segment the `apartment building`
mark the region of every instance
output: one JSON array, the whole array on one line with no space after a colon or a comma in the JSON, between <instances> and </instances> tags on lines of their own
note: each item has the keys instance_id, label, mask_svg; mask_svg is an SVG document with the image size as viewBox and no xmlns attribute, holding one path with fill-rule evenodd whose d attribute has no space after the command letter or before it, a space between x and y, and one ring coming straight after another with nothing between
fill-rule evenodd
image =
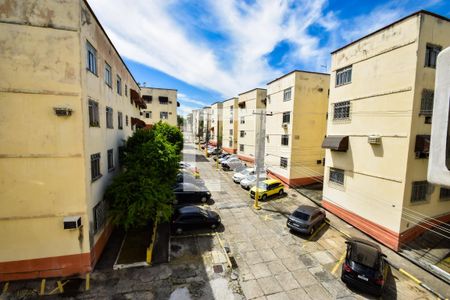
<instances>
[{"instance_id":1,"label":"apartment building","mask_svg":"<svg viewBox=\"0 0 450 300\"><path fill-rule=\"evenodd\" d=\"M286 184L292 186L311 184L322 180L325 151L320 147L326 132L326 123L328 104L329 80L329 74L310 72L295 70L268 83L267 88L267 114L273 114L266 117L265 163L268 170L268 174L281 180Z\"/></svg>"},{"instance_id":2,"label":"apartment building","mask_svg":"<svg viewBox=\"0 0 450 300\"><path fill-rule=\"evenodd\" d=\"M210 119L211 117L210 136L210 144L214 146L222 146L223 127L222 112L223 106L222 102L216 102L211 105L211 112Z\"/></svg>"},{"instance_id":3,"label":"apartment building","mask_svg":"<svg viewBox=\"0 0 450 300\"><path fill-rule=\"evenodd\" d=\"M332 69L328 125L323 147L327 149L323 196L323 206L392 249L398 250L401 246L437 222L433 218L445 222L450 221L450 190L428 184L427 171L436 59L440 50L450 45L450 19L425 11L419 11L332 52Z\"/></svg>"},{"instance_id":4,"label":"apartment building","mask_svg":"<svg viewBox=\"0 0 450 300\"><path fill-rule=\"evenodd\" d=\"M237 118L238 112L237 108L238 104L238 100L237 96L222 102L222 118L223 122L222 129L223 127L222 146L223 150L229 153L237 153Z\"/></svg>"},{"instance_id":5,"label":"apartment building","mask_svg":"<svg viewBox=\"0 0 450 300\"><path fill-rule=\"evenodd\" d=\"M256 140L257 122L259 122L259 118L258 113L265 113L267 90L265 89L257 88L252 90L239 94L238 101L238 119L237 130L238 140L237 153L240 159L248 162L254 164L256 152L255 153Z\"/></svg>"},{"instance_id":6,"label":"apartment building","mask_svg":"<svg viewBox=\"0 0 450 300\"><path fill-rule=\"evenodd\" d=\"M202 138L204 142L209 142L210 138L211 118L211 107L207 106L202 108L202 124L203 122Z\"/></svg>"},{"instance_id":7,"label":"apartment building","mask_svg":"<svg viewBox=\"0 0 450 300\"><path fill-rule=\"evenodd\" d=\"M177 89L169 89L150 87L141 87L141 91L142 97L145 102L147 106L145 110L141 110L141 120L145 122L148 125L152 125L157 123L160 121L165 122L173 126L177 126L177 107L179 107L179 103L177 101Z\"/></svg>"},{"instance_id":8,"label":"apartment building","mask_svg":"<svg viewBox=\"0 0 450 300\"><path fill-rule=\"evenodd\" d=\"M65 276L92 271L112 230L107 221L107 205L103 197L104 191L120 168L119 155L124 141L132 134L134 129L143 125L139 118L139 109L146 107L140 97L139 87L93 13L86 1L67 1L62 6L60 1L13 1L4 7L0 16L0 39L3 49L0 53L0 63L3 75L0 84L0 195L0 281L42 277Z\"/></svg>"}]
</instances>

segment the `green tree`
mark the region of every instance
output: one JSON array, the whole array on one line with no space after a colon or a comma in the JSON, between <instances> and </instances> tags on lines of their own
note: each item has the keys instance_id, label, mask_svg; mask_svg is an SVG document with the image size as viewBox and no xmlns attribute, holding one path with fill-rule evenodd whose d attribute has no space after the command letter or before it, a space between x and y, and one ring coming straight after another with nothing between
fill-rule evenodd
<instances>
[{"instance_id":1,"label":"green tree","mask_svg":"<svg viewBox=\"0 0 450 300\"><path fill-rule=\"evenodd\" d=\"M177 116L177 126L180 128L182 128L183 124L184 126L185 120L182 116L178 115Z\"/></svg>"},{"instance_id":2,"label":"green tree","mask_svg":"<svg viewBox=\"0 0 450 300\"><path fill-rule=\"evenodd\" d=\"M151 129L138 130L126 143L124 165L124 172L115 177L112 183L107 190L105 196L110 206L110 213L113 223L128 229L147 224L149 220L160 221L168 221L172 213L172 205L174 197L172 189L178 170L183 136L177 134L178 128L166 124L162 125L158 123ZM179 144L181 139L181 147Z\"/></svg>"}]
</instances>

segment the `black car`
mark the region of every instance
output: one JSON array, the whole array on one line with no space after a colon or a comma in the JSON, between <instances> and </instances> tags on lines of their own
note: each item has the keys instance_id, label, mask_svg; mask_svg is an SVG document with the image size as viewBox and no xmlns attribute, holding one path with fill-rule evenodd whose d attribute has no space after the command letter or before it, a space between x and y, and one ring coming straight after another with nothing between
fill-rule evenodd
<instances>
[{"instance_id":1,"label":"black car","mask_svg":"<svg viewBox=\"0 0 450 300\"><path fill-rule=\"evenodd\" d=\"M356 238L352 238L346 241L347 246L346 255L342 270L341 280L345 283L378 296L381 296L388 272L388 266L385 260L386 255L382 253L380 246L372 242Z\"/></svg>"},{"instance_id":2,"label":"black car","mask_svg":"<svg viewBox=\"0 0 450 300\"><path fill-rule=\"evenodd\" d=\"M215 229L220 225L221 221L220 216L215 212L209 210L205 210L196 206L185 206L176 210L175 211L172 220L172 232L175 232L180 235L183 231L204 228L208 228Z\"/></svg>"},{"instance_id":3,"label":"black car","mask_svg":"<svg viewBox=\"0 0 450 300\"><path fill-rule=\"evenodd\" d=\"M195 185L204 187L204 182L202 179L198 178L197 178L189 172L180 170L180 171L176 176L176 182L179 183L191 183Z\"/></svg>"},{"instance_id":4,"label":"black car","mask_svg":"<svg viewBox=\"0 0 450 300\"><path fill-rule=\"evenodd\" d=\"M184 203L201 202L205 203L211 198L211 194L205 186L193 184L192 183L182 182L183 183L178 183L173 187L173 191L175 196L174 204Z\"/></svg>"},{"instance_id":5,"label":"black car","mask_svg":"<svg viewBox=\"0 0 450 300\"><path fill-rule=\"evenodd\" d=\"M288 218L287 223L287 227L294 231L309 234L313 234L318 227L325 221L326 215L324 211L317 207L310 206L304 205L300 205Z\"/></svg>"},{"instance_id":6,"label":"black car","mask_svg":"<svg viewBox=\"0 0 450 300\"><path fill-rule=\"evenodd\" d=\"M231 155L227 153L224 153L220 154L214 157L213 159L216 160L230 156Z\"/></svg>"}]
</instances>

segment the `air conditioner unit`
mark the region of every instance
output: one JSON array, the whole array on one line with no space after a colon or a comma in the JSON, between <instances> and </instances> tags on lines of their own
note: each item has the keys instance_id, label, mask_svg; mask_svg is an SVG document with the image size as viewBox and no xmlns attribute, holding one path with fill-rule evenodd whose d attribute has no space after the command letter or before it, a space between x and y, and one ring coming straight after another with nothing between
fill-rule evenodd
<instances>
[{"instance_id":1,"label":"air conditioner unit","mask_svg":"<svg viewBox=\"0 0 450 300\"><path fill-rule=\"evenodd\" d=\"M72 109L71 109L67 107L55 107L53 108L54 110L56 115L59 116L70 116L72 113Z\"/></svg>"},{"instance_id":2,"label":"air conditioner unit","mask_svg":"<svg viewBox=\"0 0 450 300\"><path fill-rule=\"evenodd\" d=\"M285 128L289 127L288 126L288 123L282 123L282 127Z\"/></svg>"},{"instance_id":3,"label":"air conditioner unit","mask_svg":"<svg viewBox=\"0 0 450 300\"><path fill-rule=\"evenodd\" d=\"M368 143L370 144L377 145L381 144L381 136L377 135L372 135L368 136Z\"/></svg>"},{"instance_id":4,"label":"air conditioner unit","mask_svg":"<svg viewBox=\"0 0 450 300\"><path fill-rule=\"evenodd\" d=\"M81 227L82 225L81 220L81 216L67 216L69 217L64 217L64 229L76 229Z\"/></svg>"}]
</instances>

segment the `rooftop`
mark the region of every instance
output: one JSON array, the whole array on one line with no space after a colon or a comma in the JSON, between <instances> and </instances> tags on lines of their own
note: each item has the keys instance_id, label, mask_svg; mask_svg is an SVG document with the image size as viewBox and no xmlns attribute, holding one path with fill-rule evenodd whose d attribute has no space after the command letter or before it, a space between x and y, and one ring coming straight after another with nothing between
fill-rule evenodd
<instances>
[{"instance_id":1,"label":"rooftop","mask_svg":"<svg viewBox=\"0 0 450 300\"><path fill-rule=\"evenodd\" d=\"M325 75L329 76L331 74L319 72L308 71L300 70L294 70L277 78L267 83L267 85L268 85L274 82L292 74L296 72L311 74L324 75Z\"/></svg>"}]
</instances>

